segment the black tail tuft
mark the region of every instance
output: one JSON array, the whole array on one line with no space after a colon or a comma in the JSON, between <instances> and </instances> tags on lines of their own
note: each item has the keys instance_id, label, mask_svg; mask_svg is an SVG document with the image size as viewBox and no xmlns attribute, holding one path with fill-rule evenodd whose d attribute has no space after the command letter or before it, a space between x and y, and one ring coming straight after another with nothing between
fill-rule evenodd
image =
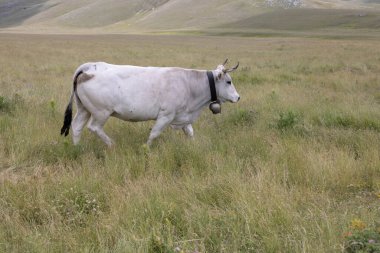
<instances>
[{"instance_id":1,"label":"black tail tuft","mask_svg":"<svg viewBox=\"0 0 380 253\"><path fill-rule=\"evenodd\" d=\"M77 79L79 75L80 75L84 72L83 71L79 71L75 76L73 82L73 92L70 98L70 100L65 112L64 119L64 123L61 129L61 135L67 136L69 133L70 128L72 120L72 105L74 94L76 94ZM80 102L78 95L77 97Z\"/></svg>"},{"instance_id":2,"label":"black tail tuft","mask_svg":"<svg viewBox=\"0 0 380 253\"><path fill-rule=\"evenodd\" d=\"M70 128L72 120L72 105L70 102L66 109L64 117L64 123L62 128L61 129L61 135L67 136L69 133Z\"/></svg>"}]
</instances>

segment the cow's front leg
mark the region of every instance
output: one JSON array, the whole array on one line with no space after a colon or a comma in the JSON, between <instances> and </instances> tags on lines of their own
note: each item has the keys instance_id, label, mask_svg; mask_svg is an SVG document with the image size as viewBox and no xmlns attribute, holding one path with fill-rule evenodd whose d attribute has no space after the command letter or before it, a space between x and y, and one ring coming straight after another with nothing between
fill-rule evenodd
<instances>
[{"instance_id":1,"label":"cow's front leg","mask_svg":"<svg viewBox=\"0 0 380 253\"><path fill-rule=\"evenodd\" d=\"M187 125L182 128L185 134L189 137L193 138L194 134L193 128L191 124L189 124Z\"/></svg>"},{"instance_id":2,"label":"cow's front leg","mask_svg":"<svg viewBox=\"0 0 380 253\"><path fill-rule=\"evenodd\" d=\"M158 137L165 128L170 125L174 118L174 114L166 114L158 117L156 122L151 131L150 135L148 139L147 144L149 146L151 145L153 140Z\"/></svg>"}]
</instances>

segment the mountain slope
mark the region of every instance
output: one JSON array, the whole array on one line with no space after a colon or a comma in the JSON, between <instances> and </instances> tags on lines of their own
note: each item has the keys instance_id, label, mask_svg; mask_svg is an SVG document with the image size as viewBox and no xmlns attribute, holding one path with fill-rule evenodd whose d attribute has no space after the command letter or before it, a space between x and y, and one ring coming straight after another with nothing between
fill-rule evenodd
<instances>
[{"instance_id":1,"label":"mountain slope","mask_svg":"<svg viewBox=\"0 0 380 253\"><path fill-rule=\"evenodd\" d=\"M350 16L343 16L346 14L327 9L359 9L365 11L380 10L380 1L376 0L237 0L233 1L227 0L123 0L0 0L0 28L9 28L27 31L34 29L52 31L65 29L69 31L74 29L119 32L138 31L189 30L200 30L227 24L231 27L267 28L280 29L296 29L304 23L304 17L307 23L318 23L319 21L308 22L307 19L320 20L322 25L315 25L323 27L325 17L332 22L350 22ZM327 8L320 11L308 10L303 8ZM359 22L352 24L360 27L365 26L366 22ZM298 6L293 10L282 10L288 6ZM377 21L377 17L371 17L365 19ZM334 14L329 15L329 11ZM339 16L334 17L335 13Z\"/></svg>"},{"instance_id":2,"label":"mountain slope","mask_svg":"<svg viewBox=\"0 0 380 253\"><path fill-rule=\"evenodd\" d=\"M2 0L0 3L0 28L13 26L20 25L25 20L44 11L45 9L44 3L49 0L22 0L6 1Z\"/></svg>"},{"instance_id":3,"label":"mountain slope","mask_svg":"<svg viewBox=\"0 0 380 253\"><path fill-rule=\"evenodd\" d=\"M380 29L380 12L364 10L319 9L286 9L284 10L278 10L254 16L220 26L220 28L258 29L287 30L309 30L331 28L355 28Z\"/></svg>"},{"instance_id":4,"label":"mountain slope","mask_svg":"<svg viewBox=\"0 0 380 253\"><path fill-rule=\"evenodd\" d=\"M169 0L151 0L147 1L133 0L110 0L106 1L100 0L93 1L79 0L68 0L64 1L60 0L59 3L50 8L45 10L26 21L25 24L34 24L38 23L49 24L64 26L91 27L99 27L108 25L131 18L138 13L148 11L161 5L165 4Z\"/></svg>"},{"instance_id":5,"label":"mountain slope","mask_svg":"<svg viewBox=\"0 0 380 253\"><path fill-rule=\"evenodd\" d=\"M231 22L240 20L262 12L255 1L239 0L234 1L226 0L210 0L206 1L202 0L173 0L156 9L151 11L133 22L127 21L115 25L115 27L123 27L128 26L132 29L153 30L178 29L198 29L212 26L216 24L221 24L227 21Z\"/></svg>"}]
</instances>

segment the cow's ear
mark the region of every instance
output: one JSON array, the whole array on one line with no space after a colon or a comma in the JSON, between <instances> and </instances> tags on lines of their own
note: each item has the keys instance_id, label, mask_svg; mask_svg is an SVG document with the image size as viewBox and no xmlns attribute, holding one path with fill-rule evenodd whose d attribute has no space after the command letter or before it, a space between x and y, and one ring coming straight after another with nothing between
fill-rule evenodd
<instances>
[{"instance_id":1,"label":"cow's ear","mask_svg":"<svg viewBox=\"0 0 380 253\"><path fill-rule=\"evenodd\" d=\"M216 71L216 75L215 79L218 81L222 78L223 74L223 71L218 71L220 70Z\"/></svg>"}]
</instances>

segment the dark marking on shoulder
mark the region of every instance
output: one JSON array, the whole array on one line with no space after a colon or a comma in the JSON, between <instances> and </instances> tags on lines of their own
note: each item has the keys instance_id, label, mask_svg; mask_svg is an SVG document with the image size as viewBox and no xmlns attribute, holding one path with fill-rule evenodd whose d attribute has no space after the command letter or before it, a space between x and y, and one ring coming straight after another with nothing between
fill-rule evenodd
<instances>
[{"instance_id":1,"label":"dark marking on shoulder","mask_svg":"<svg viewBox=\"0 0 380 253\"><path fill-rule=\"evenodd\" d=\"M91 74L81 73L77 78L77 84L80 84L89 80L93 78L95 76Z\"/></svg>"}]
</instances>

